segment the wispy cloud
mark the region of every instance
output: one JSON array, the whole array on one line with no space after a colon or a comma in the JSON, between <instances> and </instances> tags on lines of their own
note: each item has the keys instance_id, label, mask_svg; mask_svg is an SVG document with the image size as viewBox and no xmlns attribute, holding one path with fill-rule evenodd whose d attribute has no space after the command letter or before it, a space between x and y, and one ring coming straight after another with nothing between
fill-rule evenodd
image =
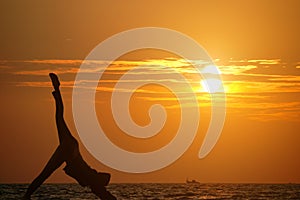
<instances>
[{"instance_id":1,"label":"wispy cloud","mask_svg":"<svg viewBox=\"0 0 300 200\"><path fill-rule=\"evenodd\" d=\"M77 73L78 69L79 68L56 68L55 70L51 69L36 70L32 71L29 70L19 71L14 72L14 74L19 75L36 75L43 76L49 73L50 72L54 71L59 74L72 74Z\"/></svg>"},{"instance_id":2,"label":"wispy cloud","mask_svg":"<svg viewBox=\"0 0 300 200\"><path fill-rule=\"evenodd\" d=\"M50 81L46 82L42 82L34 81L31 82L29 81L25 82L15 82L15 85L19 87L52 87L52 83ZM74 84L74 81L60 81L63 86L63 87L68 88L72 88Z\"/></svg>"},{"instance_id":3,"label":"wispy cloud","mask_svg":"<svg viewBox=\"0 0 300 200\"><path fill-rule=\"evenodd\" d=\"M280 64L281 60L279 59L255 59L251 60L247 60L247 62L251 63L255 63L263 65L269 65Z\"/></svg>"},{"instance_id":4,"label":"wispy cloud","mask_svg":"<svg viewBox=\"0 0 300 200\"><path fill-rule=\"evenodd\" d=\"M79 71L80 65L84 64L87 68L81 72L89 74L103 72L102 80L90 80L89 83L98 83L97 92L132 92L129 88L130 84L141 83L145 81L145 74L152 75L155 79L146 79L159 84L163 84L167 83L173 87L181 87L187 80L191 85L199 103L205 106L210 106L210 96L201 85L201 81L203 78L199 73L213 76L221 73L227 97L227 106L232 112L247 113L247 116L252 119L270 120L288 118L294 117L299 119L300 108L298 96L290 94L299 94L300 90L300 62L294 63L285 62L280 59L269 59L219 60L214 61L219 70L214 71L215 67L208 67L212 64L199 60L193 60L187 61L183 59L169 58L165 59L157 59L137 61L126 61L120 60L112 62L108 61L90 60L86 61L78 60L24 60L10 61L4 60L0 61L0 71L2 84L10 82L19 87L52 87L47 76L49 72L55 72L59 74L61 78L63 87L69 88L73 87L76 74ZM165 95L166 91L161 92L150 88L141 87L134 92L141 94L137 98L146 101L167 101L171 102L170 107L178 107L176 97ZM181 73L186 79L186 81L170 77L176 73ZM136 78L124 80L120 78L126 73L131 75ZM115 87L115 83L122 83L123 86L117 89ZM143 66L136 70L131 70L138 66ZM84 87L88 88L90 84L87 82ZM181 92L185 92L184 87ZM153 94L159 95L153 97ZM188 92L186 92L188 99Z\"/></svg>"}]
</instances>

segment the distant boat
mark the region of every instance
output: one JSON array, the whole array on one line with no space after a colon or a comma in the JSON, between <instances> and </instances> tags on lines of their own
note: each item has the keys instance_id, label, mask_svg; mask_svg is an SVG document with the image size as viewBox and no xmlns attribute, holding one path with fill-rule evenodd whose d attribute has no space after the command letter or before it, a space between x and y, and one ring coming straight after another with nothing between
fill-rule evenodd
<instances>
[{"instance_id":1,"label":"distant boat","mask_svg":"<svg viewBox=\"0 0 300 200\"><path fill-rule=\"evenodd\" d=\"M197 182L199 181L192 179L194 180L189 180L187 177L186 182L188 184L200 184L200 182Z\"/></svg>"}]
</instances>

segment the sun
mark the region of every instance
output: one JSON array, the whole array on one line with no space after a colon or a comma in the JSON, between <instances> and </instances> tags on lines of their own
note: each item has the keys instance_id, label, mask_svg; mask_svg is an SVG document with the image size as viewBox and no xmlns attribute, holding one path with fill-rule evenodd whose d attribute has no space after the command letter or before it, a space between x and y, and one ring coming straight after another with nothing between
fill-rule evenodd
<instances>
[{"instance_id":1,"label":"sun","mask_svg":"<svg viewBox=\"0 0 300 200\"><path fill-rule=\"evenodd\" d=\"M202 79L200 83L204 91L210 93L223 92L224 90L222 86L222 81L218 79L214 78L208 78L206 79Z\"/></svg>"}]
</instances>

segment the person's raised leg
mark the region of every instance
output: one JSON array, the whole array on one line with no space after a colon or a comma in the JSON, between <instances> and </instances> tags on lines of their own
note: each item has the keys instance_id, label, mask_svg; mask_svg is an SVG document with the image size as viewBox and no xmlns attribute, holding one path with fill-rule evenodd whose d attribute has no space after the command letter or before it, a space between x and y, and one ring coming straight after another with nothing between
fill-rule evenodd
<instances>
[{"instance_id":1,"label":"person's raised leg","mask_svg":"<svg viewBox=\"0 0 300 200\"><path fill-rule=\"evenodd\" d=\"M35 191L58 167L60 167L65 160L64 155L60 146L59 146L53 154L48 162L42 171L34 180L30 185L27 190L26 194L24 195L23 199L30 199L30 197Z\"/></svg>"},{"instance_id":2,"label":"person's raised leg","mask_svg":"<svg viewBox=\"0 0 300 200\"><path fill-rule=\"evenodd\" d=\"M58 78L56 74L52 73L49 74L49 75L51 79L54 90L52 93L55 100L56 108L56 112L55 116L56 120L56 124L58 132L60 144L63 145L70 142L70 140L75 140L75 139L72 135L67 126L64 119L64 107L61 94L59 89L60 85L59 79Z\"/></svg>"}]
</instances>

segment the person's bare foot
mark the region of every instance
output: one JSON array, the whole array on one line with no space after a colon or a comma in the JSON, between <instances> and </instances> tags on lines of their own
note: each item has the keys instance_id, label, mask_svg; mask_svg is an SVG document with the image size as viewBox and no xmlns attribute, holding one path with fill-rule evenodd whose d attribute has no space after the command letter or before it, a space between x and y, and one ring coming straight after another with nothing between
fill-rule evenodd
<instances>
[{"instance_id":1,"label":"person's bare foot","mask_svg":"<svg viewBox=\"0 0 300 200\"><path fill-rule=\"evenodd\" d=\"M60 82L57 75L53 73L49 73L50 79L51 77L52 84L55 90L58 90L60 85Z\"/></svg>"}]
</instances>

